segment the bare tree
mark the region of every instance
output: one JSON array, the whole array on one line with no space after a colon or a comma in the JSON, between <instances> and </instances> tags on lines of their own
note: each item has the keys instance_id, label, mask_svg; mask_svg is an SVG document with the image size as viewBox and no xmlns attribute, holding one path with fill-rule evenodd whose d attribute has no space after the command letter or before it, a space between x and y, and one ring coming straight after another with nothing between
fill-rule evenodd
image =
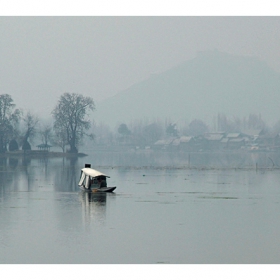
<instances>
[{"instance_id":1,"label":"bare tree","mask_svg":"<svg viewBox=\"0 0 280 280\"><path fill-rule=\"evenodd\" d=\"M28 140L30 139L32 140L35 135L37 126L39 121L38 117L34 115L30 112L27 112L23 119L25 127L25 131L23 136L22 145L22 150L31 150L31 146Z\"/></svg>"},{"instance_id":2,"label":"bare tree","mask_svg":"<svg viewBox=\"0 0 280 280\"><path fill-rule=\"evenodd\" d=\"M114 138L113 133L108 125L107 125L102 122L101 122L97 124L94 124L94 139L96 144L101 145L112 145L114 141Z\"/></svg>"},{"instance_id":3,"label":"bare tree","mask_svg":"<svg viewBox=\"0 0 280 280\"><path fill-rule=\"evenodd\" d=\"M18 129L17 126L19 122L21 116L21 112L17 109L13 110L15 106L15 105L11 96L7 94L2 94L4 95L0 95L0 153L7 151L7 144L13 139L17 136Z\"/></svg>"},{"instance_id":4,"label":"bare tree","mask_svg":"<svg viewBox=\"0 0 280 280\"><path fill-rule=\"evenodd\" d=\"M265 123L262 119L260 113L259 115L255 114L250 114L248 118L247 125L249 129L262 129L266 128L266 124Z\"/></svg>"},{"instance_id":5,"label":"bare tree","mask_svg":"<svg viewBox=\"0 0 280 280\"><path fill-rule=\"evenodd\" d=\"M62 149L63 153L65 152L65 148L68 144L67 136L67 132L63 130L63 128L60 129L62 130L55 129L54 132L53 144L56 145Z\"/></svg>"},{"instance_id":6,"label":"bare tree","mask_svg":"<svg viewBox=\"0 0 280 280\"><path fill-rule=\"evenodd\" d=\"M77 146L85 135L92 136L85 133L90 128L91 124L90 120L87 118L90 111L94 111L95 107L93 99L89 97L84 97L83 95L74 93L65 93L60 96L58 103L52 113L55 120L54 125L54 129L58 138L59 137L62 143L62 139L66 139L68 145L70 145L69 153L77 153L78 151Z\"/></svg>"},{"instance_id":7,"label":"bare tree","mask_svg":"<svg viewBox=\"0 0 280 280\"><path fill-rule=\"evenodd\" d=\"M44 125L40 130L40 134L41 138L43 144L48 145L48 144L52 139L52 126L48 124Z\"/></svg>"}]
</instances>

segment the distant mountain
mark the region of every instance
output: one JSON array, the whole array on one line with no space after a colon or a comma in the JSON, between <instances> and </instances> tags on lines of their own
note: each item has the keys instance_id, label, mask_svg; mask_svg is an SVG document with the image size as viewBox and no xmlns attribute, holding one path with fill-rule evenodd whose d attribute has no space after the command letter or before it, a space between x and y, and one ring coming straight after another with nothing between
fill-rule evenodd
<instances>
[{"instance_id":1,"label":"distant mountain","mask_svg":"<svg viewBox=\"0 0 280 280\"><path fill-rule=\"evenodd\" d=\"M96 105L95 117L99 121L113 125L121 122L128 123L132 120L137 119L147 119L152 120L156 118L164 119L170 118L175 122L180 119L185 119L190 121L196 118L204 120L211 120L219 113L224 113L227 117L237 116L241 118L246 117L251 113L257 114L261 113L262 117L265 121L274 123L280 119L280 73L276 72L266 64L256 58L232 55L216 51L206 51L198 54L196 58L185 62L180 65L162 73L152 76L146 80L138 83L108 99Z\"/></svg>"}]
</instances>

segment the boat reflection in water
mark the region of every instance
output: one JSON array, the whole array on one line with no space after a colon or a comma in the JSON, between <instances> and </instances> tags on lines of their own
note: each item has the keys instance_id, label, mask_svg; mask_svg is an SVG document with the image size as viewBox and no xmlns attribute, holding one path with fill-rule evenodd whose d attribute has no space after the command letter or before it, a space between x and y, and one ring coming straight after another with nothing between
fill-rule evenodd
<instances>
[{"instance_id":1,"label":"boat reflection in water","mask_svg":"<svg viewBox=\"0 0 280 280\"><path fill-rule=\"evenodd\" d=\"M103 193L97 193L81 191L79 195L80 196L80 200L82 204L82 209L83 221L85 225L89 225L92 223L104 223L104 222L106 218L106 209L107 195L114 196L114 194L110 193L111 194Z\"/></svg>"},{"instance_id":2,"label":"boat reflection in water","mask_svg":"<svg viewBox=\"0 0 280 280\"><path fill-rule=\"evenodd\" d=\"M82 191L81 193L82 195L82 199L84 200L86 205L90 205L92 203L99 204L99 206L105 206L107 198L106 195L107 195L106 193L96 192L86 192Z\"/></svg>"}]
</instances>

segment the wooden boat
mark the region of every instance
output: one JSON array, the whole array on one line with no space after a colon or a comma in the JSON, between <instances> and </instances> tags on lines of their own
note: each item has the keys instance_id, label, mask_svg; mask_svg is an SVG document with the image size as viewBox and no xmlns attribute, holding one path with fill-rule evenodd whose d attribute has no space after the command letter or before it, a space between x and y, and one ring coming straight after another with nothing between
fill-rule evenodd
<instances>
[{"instance_id":1,"label":"wooden boat","mask_svg":"<svg viewBox=\"0 0 280 280\"><path fill-rule=\"evenodd\" d=\"M80 187L80 189L84 191L96 193L99 192L97 193L104 192L112 192L117 188L115 187L109 187L97 188L87 189L83 187Z\"/></svg>"},{"instance_id":2,"label":"wooden boat","mask_svg":"<svg viewBox=\"0 0 280 280\"><path fill-rule=\"evenodd\" d=\"M107 184L106 179L111 177L94 169L92 169L90 164L85 164L85 168L81 169L81 173L79 182L78 184L80 189L84 191L91 192L113 192L116 188L116 186L112 187L108 187Z\"/></svg>"}]
</instances>

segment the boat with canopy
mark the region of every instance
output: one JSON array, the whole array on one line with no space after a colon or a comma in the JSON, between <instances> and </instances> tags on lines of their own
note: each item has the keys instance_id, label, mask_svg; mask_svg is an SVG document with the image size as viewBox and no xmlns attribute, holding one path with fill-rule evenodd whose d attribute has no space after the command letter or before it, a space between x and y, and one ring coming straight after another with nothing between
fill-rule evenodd
<instances>
[{"instance_id":1,"label":"boat with canopy","mask_svg":"<svg viewBox=\"0 0 280 280\"><path fill-rule=\"evenodd\" d=\"M85 164L85 168L81 169L81 173L79 182L78 184L80 189L90 192L112 192L116 189L115 185L114 187L107 187L107 178L111 177L101 172L94 169L92 169L90 164Z\"/></svg>"}]
</instances>

